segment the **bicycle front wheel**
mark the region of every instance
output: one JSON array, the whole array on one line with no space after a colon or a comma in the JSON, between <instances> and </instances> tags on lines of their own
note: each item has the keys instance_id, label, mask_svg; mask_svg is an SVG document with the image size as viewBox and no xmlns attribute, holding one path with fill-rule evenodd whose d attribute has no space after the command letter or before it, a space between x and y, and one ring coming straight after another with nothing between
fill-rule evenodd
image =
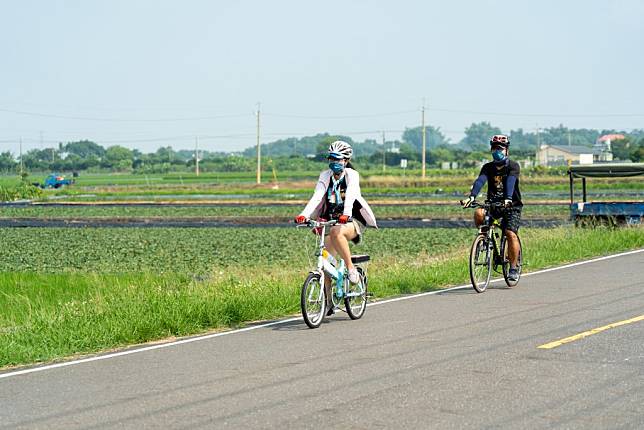
<instances>
[{"instance_id":1,"label":"bicycle front wheel","mask_svg":"<svg viewBox=\"0 0 644 430\"><path fill-rule=\"evenodd\" d=\"M301 308L303 319L309 328L315 328L319 327L323 320L326 309L326 298L323 284L319 273L310 273L303 284L301 292Z\"/></svg>"},{"instance_id":2,"label":"bicycle front wheel","mask_svg":"<svg viewBox=\"0 0 644 430\"><path fill-rule=\"evenodd\" d=\"M475 239L471 248L469 266L471 283L474 289L479 293L481 293L485 291L489 283L491 275L491 269L492 264L491 252L487 236L483 234L479 234Z\"/></svg>"},{"instance_id":3,"label":"bicycle front wheel","mask_svg":"<svg viewBox=\"0 0 644 430\"><path fill-rule=\"evenodd\" d=\"M347 313L351 319L355 320L361 318L366 310L367 300L367 277L365 272L362 267L356 266L356 268L359 274L359 282L356 284L347 283L347 290L345 294L345 305Z\"/></svg>"}]
</instances>

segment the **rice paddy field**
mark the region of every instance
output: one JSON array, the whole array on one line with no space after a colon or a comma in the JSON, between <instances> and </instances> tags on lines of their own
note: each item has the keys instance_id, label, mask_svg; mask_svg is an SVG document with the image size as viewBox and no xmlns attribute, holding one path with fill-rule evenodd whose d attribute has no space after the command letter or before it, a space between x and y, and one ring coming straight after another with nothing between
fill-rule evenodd
<instances>
[{"instance_id":1,"label":"rice paddy field","mask_svg":"<svg viewBox=\"0 0 644 430\"><path fill-rule=\"evenodd\" d=\"M319 172L293 172L277 177L277 182L268 174L264 175L262 184L256 185L253 173L223 172L225 173L196 175L189 173L177 173L162 175L124 174L82 174L72 186L54 190L44 190L42 201L123 201L152 200L156 201L199 200L248 200L267 199L280 202L305 199L309 197ZM426 179L420 179L417 172L385 176L367 171L361 173L361 185L363 193L368 199L395 200L421 199L429 201L456 201L465 194L478 174L478 169L449 171L431 170ZM545 172L527 169L521 175L521 188L526 197L536 200L566 202L569 198L569 182L565 170L557 169ZM625 181L618 178L596 178L588 181L590 195L599 198L608 197L621 200L631 200L644 195L644 178L638 177ZM18 177L0 177L0 186L17 185ZM33 174L28 181L43 181L45 174ZM577 191L581 192L579 185Z\"/></svg>"},{"instance_id":2,"label":"rice paddy field","mask_svg":"<svg viewBox=\"0 0 644 430\"><path fill-rule=\"evenodd\" d=\"M230 328L249 322L295 314L299 311L299 287L314 263L315 235L287 224L309 198L317 175L309 172L296 173L282 182L256 185L249 174L192 175L85 175L71 187L46 191L35 201L0 206L0 220L96 220L267 219L284 227L186 228L114 228L108 227L56 228L50 227L0 228L4 246L0 247L0 367L38 363L102 351L134 344ZM365 241L352 252L370 254L373 259L368 268L371 299L443 288L468 282L468 249L476 231L472 228L386 228L366 231ZM478 172L467 171L431 175L425 182L410 176L363 176L362 188L378 219L470 219L471 212L462 210L458 204ZM644 247L643 227L615 228L578 228L568 225L554 228L521 228L526 271L619 251ZM568 184L566 175L524 175L521 184L525 202L524 219L568 219ZM604 180L593 184L591 197L643 201L644 180L614 181ZM15 178L0 178L0 186L10 185Z\"/></svg>"}]
</instances>

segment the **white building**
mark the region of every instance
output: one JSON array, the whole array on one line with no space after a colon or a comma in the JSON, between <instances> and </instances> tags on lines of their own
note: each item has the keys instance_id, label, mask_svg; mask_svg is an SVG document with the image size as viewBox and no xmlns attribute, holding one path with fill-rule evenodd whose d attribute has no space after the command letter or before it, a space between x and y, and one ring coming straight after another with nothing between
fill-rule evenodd
<instances>
[{"instance_id":1,"label":"white building","mask_svg":"<svg viewBox=\"0 0 644 430\"><path fill-rule=\"evenodd\" d=\"M593 153L593 148L577 145L566 146L560 145L549 145L543 144L536 153L536 164L544 166L558 166L570 164L592 164L594 158Z\"/></svg>"}]
</instances>

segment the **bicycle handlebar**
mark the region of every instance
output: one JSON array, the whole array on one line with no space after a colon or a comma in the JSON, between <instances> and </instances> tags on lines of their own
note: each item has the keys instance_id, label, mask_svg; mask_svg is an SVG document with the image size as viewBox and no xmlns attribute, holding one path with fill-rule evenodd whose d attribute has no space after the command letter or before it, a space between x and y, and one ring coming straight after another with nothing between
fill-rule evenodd
<instances>
[{"instance_id":1,"label":"bicycle handlebar","mask_svg":"<svg viewBox=\"0 0 644 430\"><path fill-rule=\"evenodd\" d=\"M322 222L313 220L309 220L305 223L301 224L297 224L296 227L308 227L313 228L325 226L332 226L337 224L338 222L337 220L333 220L327 221Z\"/></svg>"},{"instance_id":2,"label":"bicycle handlebar","mask_svg":"<svg viewBox=\"0 0 644 430\"><path fill-rule=\"evenodd\" d=\"M475 200L467 207L472 209L479 208L488 209L493 208L506 209L506 207L503 202L493 202L485 201L485 203L479 203L479 202ZM463 205L463 199L459 202ZM468 208L463 208L466 209Z\"/></svg>"}]
</instances>

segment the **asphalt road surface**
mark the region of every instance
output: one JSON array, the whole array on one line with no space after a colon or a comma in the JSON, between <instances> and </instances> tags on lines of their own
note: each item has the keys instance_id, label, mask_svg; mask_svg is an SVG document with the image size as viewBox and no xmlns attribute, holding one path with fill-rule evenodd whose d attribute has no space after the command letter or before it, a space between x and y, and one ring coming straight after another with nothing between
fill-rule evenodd
<instances>
[{"instance_id":1,"label":"asphalt road surface","mask_svg":"<svg viewBox=\"0 0 644 430\"><path fill-rule=\"evenodd\" d=\"M481 295L470 289L458 289L370 306L362 320L352 321L343 313L332 317L317 330L310 330L298 319L240 332L151 349L28 373L0 372L0 429L29 428L57 429L164 428L312 428L316 429L433 428L553 428L644 429L644 321L636 318L644 314L644 252L638 252L524 277L517 288L507 289L496 283ZM548 349L538 347L576 335L570 341Z\"/></svg>"}]
</instances>

